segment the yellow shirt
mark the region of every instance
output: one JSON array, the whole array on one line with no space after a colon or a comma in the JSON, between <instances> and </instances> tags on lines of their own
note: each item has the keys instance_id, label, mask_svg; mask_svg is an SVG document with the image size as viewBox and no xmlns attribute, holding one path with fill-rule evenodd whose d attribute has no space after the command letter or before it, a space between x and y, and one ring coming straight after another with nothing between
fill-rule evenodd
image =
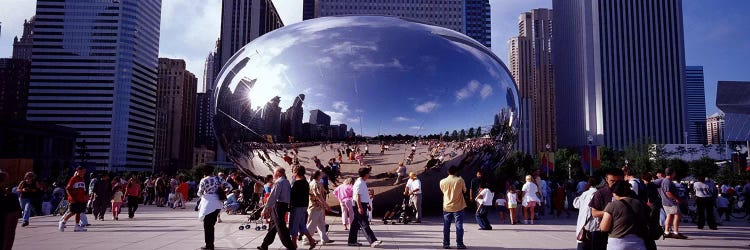
<instances>
[{"instance_id":1,"label":"yellow shirt","mask_svg":"<svg viewBox=\"0 0 750 250\"><path fill-rule=\"evenodd\" d=\"M461 177L450 175L449 176L440 181L440 188L443 194L443 210L446 212L457 212L463 210L466 206L463 194L466 192L466 186L464 181Z\"/></svg>"},{"instance_id":2,"label":"yellow shirt","mask_svg":"<svg viewBox=\"0 0 750 250\"><path fill-rule=\"evenodd\" d=\"M112 202L123 202L123 193L120 191L118 191L113 194Z\"/></svg>"}]
</instances>

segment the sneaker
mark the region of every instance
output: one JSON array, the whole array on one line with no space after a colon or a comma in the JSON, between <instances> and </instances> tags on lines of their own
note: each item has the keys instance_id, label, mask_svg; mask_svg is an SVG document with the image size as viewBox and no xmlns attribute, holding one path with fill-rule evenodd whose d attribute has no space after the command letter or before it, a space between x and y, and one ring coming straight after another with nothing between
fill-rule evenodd
<instances>
[{"instance_id":1,"label":"sneaker","mask_svg":"<svg viewBox=\"0 0 750 250\"><path fill-rule=\"evenodd\" d=\"M444 245L443 248L444 249L450 249L452 248L448 245Z\"/></svg>"},{"instance_id":2,"label":"sneaker","mask_svg":"<svg viewBox=\"0 0 750 250\"><path fill-rule=\"evenodd\" d=\"M88 230L85 228L80 226L76 226L74 230L74 232L85 232Z\"/></svg>"},{"instance_id":3,"label":"sneaker","mask_svg":"<svg viewBox=\"0 0 750 250\"><path fill-rule=\"evenodd\" d=\"M531 224L533 225L534 224L534 220L531 220L530 223Z\"/></svg>"},{"instance_id":4,"label":"sneaker","mask_svg":"<svg viewBox=\"0 0 750 250\"><path fill-rule=\"evenodd\" d=\"M22 227L25 227L29 225L29 222L28 221L24 221L22 224Z\"/></svg>"},{"instance_id":5,"label":"sneaker","mask_svg":"<svg viewBox=\"0 0 750 250\"><path fill-rule=\"evenodd\" d=\"M468 248L464 245L459 245L458 244L457 249L465 249Z\"/></svg>"},{"instance_id":6,"label":"sneaker","mask_svg":"<svg viewBox=\"0 0 750 250\"><path fill-rule=\"evenodd\" d=\"M64 232L65 226L65 222L63 221L59 221L58 226L58 228L60 232Z\"/></svg>"},{"instance_id":7,"label":"sneaker","mask_svg":"<svg viewBox=\"0 0 750 250\"><path fill-rule=\"evenodd\" d=\"M376 241L374 241L371 245L372 248L379 248L382 243L382 241L378 240Z\"/></svg>"},{"instance_id":8,"label":"sneaker","mask_svg":"<svg viewBox=\"0 0 750 250\"><path fill-rule=\"evenodd\" d=\"M362 244L360 243L348 243L347 246L362 246Z\"/></svg>"}]
</instances>

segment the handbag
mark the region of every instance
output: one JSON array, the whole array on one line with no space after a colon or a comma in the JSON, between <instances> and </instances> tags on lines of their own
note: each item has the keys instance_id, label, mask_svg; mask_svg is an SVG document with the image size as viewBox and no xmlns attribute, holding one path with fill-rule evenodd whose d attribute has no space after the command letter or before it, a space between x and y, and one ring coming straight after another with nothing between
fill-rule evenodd
<instances>
[{"instance_id":1,"label":"handbag","mask_svg":"<svg viewBox=\"0 0 750 250\"><path fill-rule=\"evenodd\" d=\"M219 178L217 176L216 178L219 184L219 186L217 189L216 193L220 201L224 201L227 200L227 196L225 188L223 184Z\"/></svg>"},{"instance_id":2,"label":"handbag","mask_svg":"<svg viewBox=\"0 0 750 250\"><path fill-rule=\"evenodd\" d=\"M656 221L652 220L647 217L646 219L647 223L643 224L639 231L642 232L638 235L645 240L657 240L663 236L663 227ZM629 204L623 200L620 200L627 208L630 212L637 216L637 215Z\"/></svg>"},{"instance_id":3,"label":"handbag","mask_svg":"<svg viewBox=\"0 0 750 250\"><path fill-rule=\"evenodd\" d=\"M589 215L579 231L576 240L584 242L590 241L592 237L592 233L588 230L586 229L586 225L587 225L591 218L591 216Z\"/></svg>"}]
</instances>

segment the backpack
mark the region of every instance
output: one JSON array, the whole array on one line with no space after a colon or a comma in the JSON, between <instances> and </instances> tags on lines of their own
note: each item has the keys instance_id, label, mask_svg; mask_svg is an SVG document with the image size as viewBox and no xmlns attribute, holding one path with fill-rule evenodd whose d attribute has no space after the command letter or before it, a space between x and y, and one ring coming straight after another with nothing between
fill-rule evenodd
<instances>
[{"instance_id":1,"label":"backpack","mask_svg":"<svg viewBox=\"0 0 750 250\"><path fill-rule=\"evenodd\" d=\"M636 198L645 204L647 202L648 202L648 192L645 184L639 179L635 179L634 181L636 182L638 192Z\"/></svg>"}]
</instances>

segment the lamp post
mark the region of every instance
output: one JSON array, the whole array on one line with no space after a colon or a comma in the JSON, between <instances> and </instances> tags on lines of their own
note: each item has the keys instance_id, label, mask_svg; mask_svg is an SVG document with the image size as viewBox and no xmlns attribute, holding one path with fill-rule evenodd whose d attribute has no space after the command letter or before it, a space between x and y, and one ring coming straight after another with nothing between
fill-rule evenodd
<instances>
[{"instance_id":1,"label":"lamp post","mask_svg":"<svg viewBox=\"0 0 750 250\"><path fill-rule=\"evenodd\" d=\"M549 166L548 164L550 160L549 157L550 157L549 153L551 146L548 142L545 146L546 150L546 154L547 154L545 158L547 162L545 162L545 167L547 168L545 172L546 172L546 176L549 177L549 170L550 172Z\"/></svg>"},{"instance_id":2,"label":"lamp post","mask_svg":"<svg viewBox=\"0 0 750 250\"><path fill-rule=\"evenodd\" d=\"M589 147L588 151L589 157L589 175L590 177L593 176L593 163L592 154L591 149L592 151L593 136L589 134L587 140L588 138Z\"/></svg>"}]
</instances>

